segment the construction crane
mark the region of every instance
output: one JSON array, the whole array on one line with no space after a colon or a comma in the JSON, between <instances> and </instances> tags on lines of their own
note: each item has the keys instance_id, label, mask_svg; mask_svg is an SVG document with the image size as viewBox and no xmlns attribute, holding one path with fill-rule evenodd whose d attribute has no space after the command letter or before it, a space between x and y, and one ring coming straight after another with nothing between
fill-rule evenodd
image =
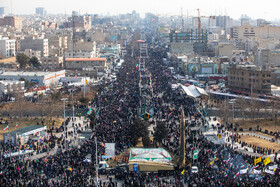
<instances>
[{"instance_id":1,"label":"construction crane","mask_svg":"<svg viewBox=\"0 0 280 187\"><path fill-rule=\"evenodd\" d=\"M200 39L201 35L201 18L205 18L214 19L217 17L215 16L200 16L200 9L197 9L198 17L197 15L198 23L198 41L200 41L201 37Z\"/></svg>"}]
</instances>

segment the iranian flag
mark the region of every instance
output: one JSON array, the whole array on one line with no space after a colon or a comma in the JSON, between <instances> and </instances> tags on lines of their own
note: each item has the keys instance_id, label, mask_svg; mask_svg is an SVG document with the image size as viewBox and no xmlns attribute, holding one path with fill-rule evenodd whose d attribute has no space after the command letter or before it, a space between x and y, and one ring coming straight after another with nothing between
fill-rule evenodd
<instances>
[{"instance_id":1,"label":"iranian flag","mask_svg":"<svg viewBox=\"0 0 280 187\"><path fill-rule=\"evenodd\" d=\"M18 124L16 124L15 129L19 128L18 127Z\"/></svg>"},{"instance_id":2,"label":"iranian flag","mask_svg":"<svg viewBox=\"0 0 280 187\"><path fill-rule=\"evenodd\" d=\"M5 131L8 130L9 126L8 124L3 130Z\"/></svg>"}]
</instances>

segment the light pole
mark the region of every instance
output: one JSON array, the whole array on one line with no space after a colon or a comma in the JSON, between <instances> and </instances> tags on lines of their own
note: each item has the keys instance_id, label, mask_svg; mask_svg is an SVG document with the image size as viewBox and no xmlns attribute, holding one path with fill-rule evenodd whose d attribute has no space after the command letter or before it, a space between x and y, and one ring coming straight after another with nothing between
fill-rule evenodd
<instances>
[{"instance_id":1,"label":"light pole","mask_svg":"<svg viewBox=\"0 0 280 187\"><path fill-rule=\"evenodd\" d=\"M99 186L98 171L99 167L98 159L98 155L97 150L98 152L97 145L97 137L95 137L96 151L96 182L97 186L96 184L97 187Z\"/></svg>"},{"instance_id":2,"label":"light pole","mask_svg":"<svg viewBox=\"0 0 280 187\"><path fill-rule=\"evenodd\" d=\"M74 99L73 94L74 90L72 90L72 104L73 108L72 106L73 116L72 120L73 124L73 127L74 131L73 129L74 136L75 138L75 130L74 117ZM75 139L74 140L75 142Z\"/></svg>"},{"instance_id":3,"label":"light pole","mask_svg":"<svg viewBox=\"0 0 280 187\"><path fill-rule=\"evenodd\" d=\"M66 143L67 145L66 141L67 143L66 136L66 129L65 116L65 103L67 99L68 98L62 98L64 99L60 99L64 102L64 144L67 151L67 146Z\"/></svg>"},{"instance_id":4,"label":"light pole","mask_svg":"<svg viewBox=\"0 0 280 187\"><path fill-rule=\"evenodd\" d=\"M234 107L236 100L237 99L231 99L229 103L230 104L232 104L232 149L234 149Z\"/></svg>"}]
</instances>

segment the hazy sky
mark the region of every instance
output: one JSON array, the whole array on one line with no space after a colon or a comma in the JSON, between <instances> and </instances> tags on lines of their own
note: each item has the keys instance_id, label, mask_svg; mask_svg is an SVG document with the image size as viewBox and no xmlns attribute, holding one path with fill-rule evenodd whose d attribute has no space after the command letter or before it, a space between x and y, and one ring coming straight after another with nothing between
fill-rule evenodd
<instances>
[{"instance_id":1,"label":"hazy sky","mask_svg":"<svg viewBox=\"0 0 280 187\"><path fill-rule=\"evenodd\" d=\"M196 9L199 8L202 16L203 15L207 16L214 15L226 14L236 19L240 18L241 14L246 14L252 18L263 18L272 20L277 19L280 17L279 9L280 1L274 0L259 1L255 0L191 0L129 0L75 0L0 0L0 7L6 7L6 12L10 13L12 8L13 14L33 14L35 11L35 7L45 7L48 13L63 13L71 14L72 10L78 11L82 14L87 13L93 14L114 15L120 13L127 13L135 10L143 16L145 12L150 12L158 14L177 15L181 14L181 6L183 9L183 14L187 16L187 9L190 15L197 15Z\"/></svg>"}]
</instances>

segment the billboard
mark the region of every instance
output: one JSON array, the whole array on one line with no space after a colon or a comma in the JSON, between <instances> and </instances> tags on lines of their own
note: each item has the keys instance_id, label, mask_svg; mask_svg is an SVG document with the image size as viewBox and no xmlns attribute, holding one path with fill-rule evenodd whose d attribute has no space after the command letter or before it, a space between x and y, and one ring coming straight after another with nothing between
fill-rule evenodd
<instances>
[{"instance_id":1,"label":"billboard","mask_svg":"<svg viewBox=\"0 0 280 187\"><path fill-rule=\"evenodd\" d=\"M105 143L105 156L109 158L114 158L115 156L115 143Z\"/></svg>"}]
</instances>

